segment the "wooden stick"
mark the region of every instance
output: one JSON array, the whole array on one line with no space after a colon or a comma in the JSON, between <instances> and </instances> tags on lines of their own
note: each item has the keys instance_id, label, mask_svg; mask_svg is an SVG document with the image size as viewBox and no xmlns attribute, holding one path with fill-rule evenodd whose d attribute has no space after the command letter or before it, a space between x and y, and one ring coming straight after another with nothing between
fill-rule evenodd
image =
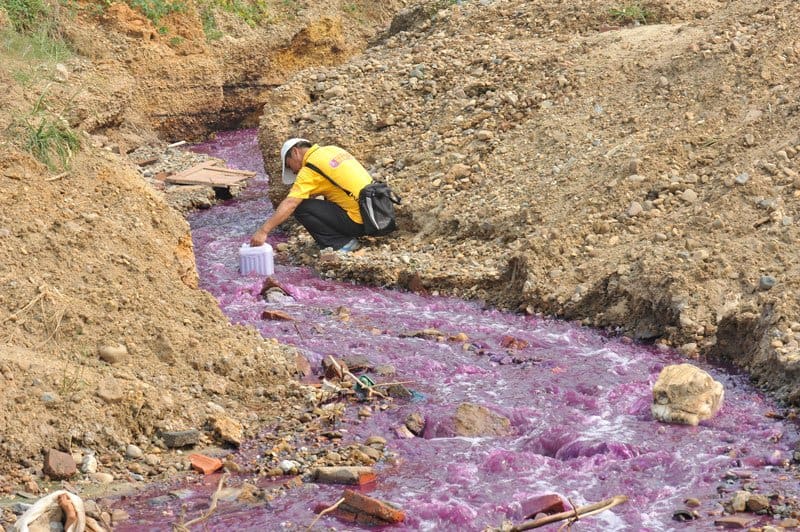
<instances>
[{"instance_id":1,"label":"wooden stick","mask_svg":"<svg viewBox=\"0 0 800 532\"><path fill-rule=\"evenodd\" d=\"M340 505L345 501L345 498L340 498L336 503L329 507L321 511L315 518L308 527L306 531L310 531L314 525L322 516L335 510Z\"/></svg>"},{"instance_id":2,"label":"wooden stick","mask_svg":"<svg viewBox=\"0 0 800 532\"><path fill-rule=\"evenodd\" d=\"M211 499L211 502L208 510L202 515L185 523L186 524L179 523L173 526L173 532L189 532L189 527L193 525L207 520L213 513L216 509L221 491L230 474L225 472L220 479L217 487Z\"/></svg>"},{"instance_id":3,"label":"wooden stick","mask_svg":"<svg viewBox=\"0 0 800 532\"><path fill-rule=\"evenodd\" d=\"M517 532L537 528L555 522L567 519L576 520L580 517L585 517L606 511L620 504L627 502L628 497L620 494L609 499L596 503L556 514L525 522L510 528L511 532Z\"/></svg>"}]
</instances>

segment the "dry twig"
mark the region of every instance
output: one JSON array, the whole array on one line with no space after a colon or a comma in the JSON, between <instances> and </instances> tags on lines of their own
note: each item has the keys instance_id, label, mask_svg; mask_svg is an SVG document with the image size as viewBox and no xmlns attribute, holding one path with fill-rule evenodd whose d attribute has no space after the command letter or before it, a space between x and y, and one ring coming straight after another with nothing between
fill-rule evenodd
<instances>
[{"instance_id":1,"label":"dry twig","mask_svg":"<svg viewBox=\"0 0 800 532\"><path fill-rule=\"evenodd\" d=\"M212 496L210 505L208 510L202 515L185 523L178 523L173 526L173 532L189 532L189 527L193 525L207 520L213 513L216 509L221 491L230 474L227 472L222 475L219 481L217 488Z\"/></svg>"},{"instance_id":2,"label":"dry twig","mask_svg":"<svg viewBox=\"0 0 800 532\"><path fill-rule=\"evenodd\" d=\"M335 510L340 505L345 501L345 498L340 498L336 503L329 507L321 511L315 518L308 527L306 531L310 531L316 523L322 516Z\"/></svg>"},{"instance_id":3,"label":"dry twig","mask_svg":"<svg viewBox=\"0 0 800 532\"><path fill-rule=\"evenodd\" d=\"M627 502L628 497L620 494L609 499L578 508L573 507L571 510L529 521L520 524L512 527L509 531L516 532L538 528L551 523L564 520L569 520L564 524L568 527L578 519L606 511L620 504Z\"/></svg>"}]
</instances>

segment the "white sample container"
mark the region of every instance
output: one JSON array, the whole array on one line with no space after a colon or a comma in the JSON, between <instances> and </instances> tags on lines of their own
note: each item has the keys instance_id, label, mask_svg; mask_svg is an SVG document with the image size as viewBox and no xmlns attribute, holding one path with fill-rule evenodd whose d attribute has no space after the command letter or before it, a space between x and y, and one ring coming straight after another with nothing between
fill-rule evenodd
<instances>
[{"instance_id":1,"label":"white sample container","mask_svg":"<svg viewBox=\"0 0 800 532\"><path fill-rule=\"evenodd\" d=\"M240 261L240 273L244 275L253 272L263 275L270 275L274 274L274 263L273 250L270 244L266 243L260 246L252 247L246 243L241 246L239 251Z\"/></svg>"}]
</instances>

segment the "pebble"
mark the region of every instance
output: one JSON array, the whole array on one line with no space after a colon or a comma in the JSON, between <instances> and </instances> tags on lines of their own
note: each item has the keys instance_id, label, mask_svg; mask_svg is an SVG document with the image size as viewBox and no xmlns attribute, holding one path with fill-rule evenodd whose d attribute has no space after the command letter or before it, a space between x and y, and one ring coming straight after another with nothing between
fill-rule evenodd
<instances>
[{"instance_id":1,"label":"pebble","mask_svg":"<svg viewBox=\"0 0 800 532\"><path fill-rule=\"evenodd\" d=\"M127 458L134 459L138 459L142 458L144 453L138 446L131 444L126 447L126 451L125 453Z\"/></svg>"},{"instance_id":2,"label":"pebble","mask_svg":"<svg viewBox=\"0 0 800 532\"><path fill-rule=\"evenodd\" d=\"M759 283L759 290L765 291L771 289L776 283L776 279L772 276L768 275L760 276Z\"/></svg>"},{"instance_id":3,"label":"pebble","mask_svg":"<svg viewBox=\"0 0 800 532\"><path fill-rule=\"evenodd\" d=\"M745 184L749 181L750 177L749 173L745 172L744 172L742 173L741 173L735 177L735 183L740 185L744 185Z\"/></svg>"},{"instance_id":4,"label":"pebble","mask_svg":"<svg viewBox=\"0 0 800 532\"><path fill-rule=\"evenodd\" d=\"M101 472L97 472L90 475L91 479L101 484L108 484L113 482L114 478L112 474L108 473Z\"/></svg>"},{"instance_id":5,"label":"pebble","mask_svg":"<svg viewBox=\"0 0 800 532\"><path fill-rule=\"evenodd\" d=\"M633 217L637 216L643 212L643 208L642 206L639 202L633 201L630 205L627 211L628 216Z\"/></svg>"},{"instance_id":6,"label":"pebble","mask_svg":"<svg viewBox=\"0 0 800 532\"><path fill-rule=\"evenodd\" d=\"M80 469L82 473L87 474L92 474L97 472L98 466L98 462L94 455L95 454L87 454L82 458Z\"/></svg>"},{"instance_id":7,"label":"pebble","mask_svg":"<svg viewBox=\"0 0 800 532\"><path fill-rule=\"evenodd\" d=\"M280 470L285 474L289 474L293 472L297 472L301 466L298 462L291 460L282 460L279 464Z\"/></svg>"}]
</instances>

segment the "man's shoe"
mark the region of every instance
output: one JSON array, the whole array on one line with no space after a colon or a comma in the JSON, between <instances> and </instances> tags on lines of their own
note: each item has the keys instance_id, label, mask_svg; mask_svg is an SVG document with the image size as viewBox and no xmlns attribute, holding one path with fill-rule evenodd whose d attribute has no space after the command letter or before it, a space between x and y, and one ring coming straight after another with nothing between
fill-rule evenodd
<instances>
[{"instance_id":1,"label":"man's shoe","mask_svg":"<svg viewBox=\"0 0 800 532\"><path fill-rule=\"evenodd\" d=\"M353 238L337 251L344 252L351 252L355 251L360 248L360 242L355 238Z\"/></svg>"}]
</instances>

